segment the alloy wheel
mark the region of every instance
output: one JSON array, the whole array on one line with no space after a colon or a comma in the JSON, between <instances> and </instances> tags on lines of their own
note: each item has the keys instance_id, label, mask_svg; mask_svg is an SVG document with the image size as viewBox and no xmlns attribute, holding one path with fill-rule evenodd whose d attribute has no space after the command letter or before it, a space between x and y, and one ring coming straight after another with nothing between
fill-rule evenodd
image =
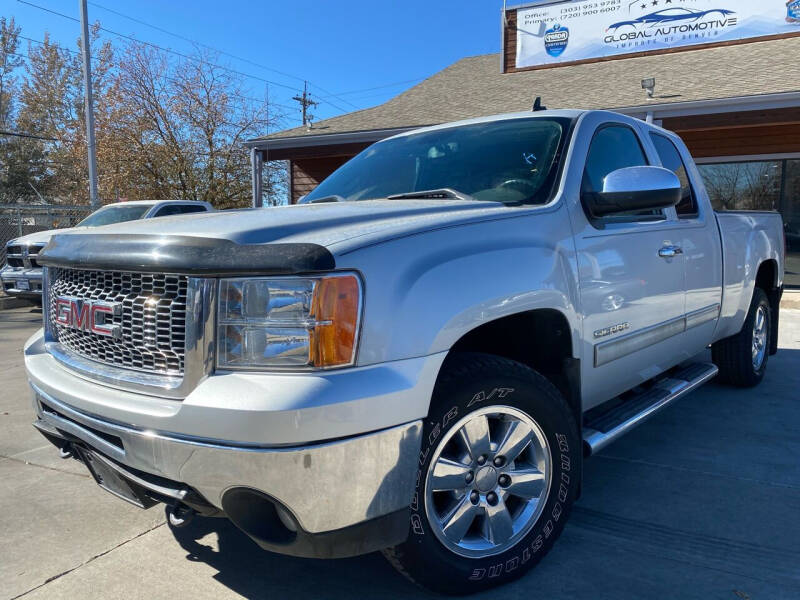
<instances>
[{"instance_id":1,"label":"alloy wheel","mask_svg":"<svg viewBox=\"0 0 800 600\"><path fill-rule=\"evenodd\" d=\"M512 547L529 532L540 516L549 493L551 481L551 454L547 440L540 426L524 412L508 406L492 406L470 413L453 426L440 441L428 467L426 486L425 508L432 530L441 543L451 551L462 556L477 558L499 554Z\"/></svg>"},{"instance_id":2,"label":"alloy wheel","mask_svg":"<svg viewBox=\"0 0 800 600\"><path fill-rule=\"evenodd\" d=\"M764 306L759 306L756 313L754 320L752 342L752 362L754 370L758 371L762 366L766 352L767 338L767 314Z\"/></svg>"}]
</instances>

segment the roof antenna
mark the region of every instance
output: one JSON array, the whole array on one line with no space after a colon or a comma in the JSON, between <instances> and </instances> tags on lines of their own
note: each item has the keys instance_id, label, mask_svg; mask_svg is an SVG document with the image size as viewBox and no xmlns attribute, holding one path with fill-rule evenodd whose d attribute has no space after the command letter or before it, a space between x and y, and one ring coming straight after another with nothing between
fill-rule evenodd
<instances>
[{"instance_id":1,"label":"roof antenna","mask_svg":"<svg viewBox=\"0 0 800 600\"><path fill-rule=\"evenodd\" d=\"M540 96L537 96L534 102L532 109L533 112L535 112L547 110L547 107L542 105L541 98Z\"/></svg>"}]
</instances>

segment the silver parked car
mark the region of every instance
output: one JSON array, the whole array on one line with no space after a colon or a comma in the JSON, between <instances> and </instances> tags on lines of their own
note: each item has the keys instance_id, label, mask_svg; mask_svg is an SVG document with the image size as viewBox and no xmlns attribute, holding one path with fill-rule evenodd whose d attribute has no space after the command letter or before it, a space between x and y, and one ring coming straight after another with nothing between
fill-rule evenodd
<instances>
[{"instance_id":1,"label":"silver parked car","mask_svg":"<svg viewBox=\"0 0 800 600\"><path fill-rule=\"evenodd\" d=\"M38 262L38 253L49 241L52 235L82 228L95 227L134 220L212 211L213 207L208 202L171 200L161 201L135 201L106 205L85 218L75 228L42 231L29 234L9 241L6 245L6 262L0 270L0 281L6 294L40 302L42 294L42 270Z\"/></svg>"}]
</instances>

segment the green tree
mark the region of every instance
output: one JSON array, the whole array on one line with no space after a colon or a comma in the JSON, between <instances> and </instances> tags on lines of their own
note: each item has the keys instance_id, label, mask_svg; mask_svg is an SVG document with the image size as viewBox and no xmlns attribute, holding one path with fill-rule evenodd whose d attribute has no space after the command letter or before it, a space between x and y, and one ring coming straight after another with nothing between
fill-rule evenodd
<instances>
[{"instance_id":1,"label":"green tree","mask_svg":"<svg viewBox=\"0 0 800 600\"><path fill-rule=\"evenodd\" d=\"M23 65L23 57L19 52L19 36L21 29L13 19L8 20L4 17L0 17L0 131L9 132L5 134L0 134L0 202L9 202L28 195L32 192L28 183L28 166L26 158L36 146L28 139L8 134L15 131L16 125L14 116L19 89L17 70Z\"/></svg>"},{"instance_id":2,"label":"green tree","mask_svg":"<svg viewBox=\"0 0 800 600\"><path fill-rule=\"evenodd\" d=\"M243 141L280 127L283 116L273 110L265 93L264 99L250 97L241 77L219 64L216 55L199 51L178 59L152 46L133 42L114 48L109 40L99 41L99 23L92 28L92 76L96 130L99 193L102 202L126 199L158 199L173 198L205 200L220 208L247 206L251 203L250 155ZM46 34L42 43L29 44L25 65L14 59L18 45L19 26L1 21L0 41L8 69L0 72L0 88L10 127L45 139L16 138L3 142L0 169L0 202L35 200L38 193L54 204L86 204L88 200L88 173L84 102L79 44L72 50L62 47ZM265 164L265 198L285 197L286 177L285 164ZM14 68L22 75L14 78Z\"/></svg>"}]
</instances>

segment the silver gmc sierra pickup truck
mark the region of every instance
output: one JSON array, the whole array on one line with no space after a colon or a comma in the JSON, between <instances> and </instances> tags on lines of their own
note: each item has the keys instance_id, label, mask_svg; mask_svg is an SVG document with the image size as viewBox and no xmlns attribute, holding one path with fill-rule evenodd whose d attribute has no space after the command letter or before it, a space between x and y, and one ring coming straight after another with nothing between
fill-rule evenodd
<instances>
[{"instance_id":1,"label":"silver gmc sierra pickup truck","mask_svg":"<svg viewBox=\"0 0 800 600\"><path fill-rule=\"evenodd\" d=\"M11 240L6 245L6 262L0 270L0 284L7 295L20 297L39 303L42 297L42 269L38 262L38 252L47 245L51 236L57 233L63 233L80 228L94 227L133 220L210 211L214 209L208 202L177 200L148 200L146 201L129 201L106 205L85 218L74 228L34 232Z\"/></svg>"},{"instance_id":2,"label":"silver gmc sierra pickup truck","mask_svg":"<svg viewBox=\"0 0 800 600\"><path fill-rule=\"evenodd\" d=\"M141 507L164 502L173 527L196 515L227 517L265 549L299 556L340 557L381 550L402 573L432 590L463 594L515 579L542 559L559 536L581 489L582 460L712 377L736 386L756 386L775 351L784 262L782 223L778 213L714 212L693 160L678 136L644 122L609 112L543 111L496 116L411 131L372 145L325 180L300 205L132 222L55 236L38 257L45 268L44 329L28 340L24 352L39 429L66 456L82 460L101 487Z\"/></svg>"}]
</instances>

